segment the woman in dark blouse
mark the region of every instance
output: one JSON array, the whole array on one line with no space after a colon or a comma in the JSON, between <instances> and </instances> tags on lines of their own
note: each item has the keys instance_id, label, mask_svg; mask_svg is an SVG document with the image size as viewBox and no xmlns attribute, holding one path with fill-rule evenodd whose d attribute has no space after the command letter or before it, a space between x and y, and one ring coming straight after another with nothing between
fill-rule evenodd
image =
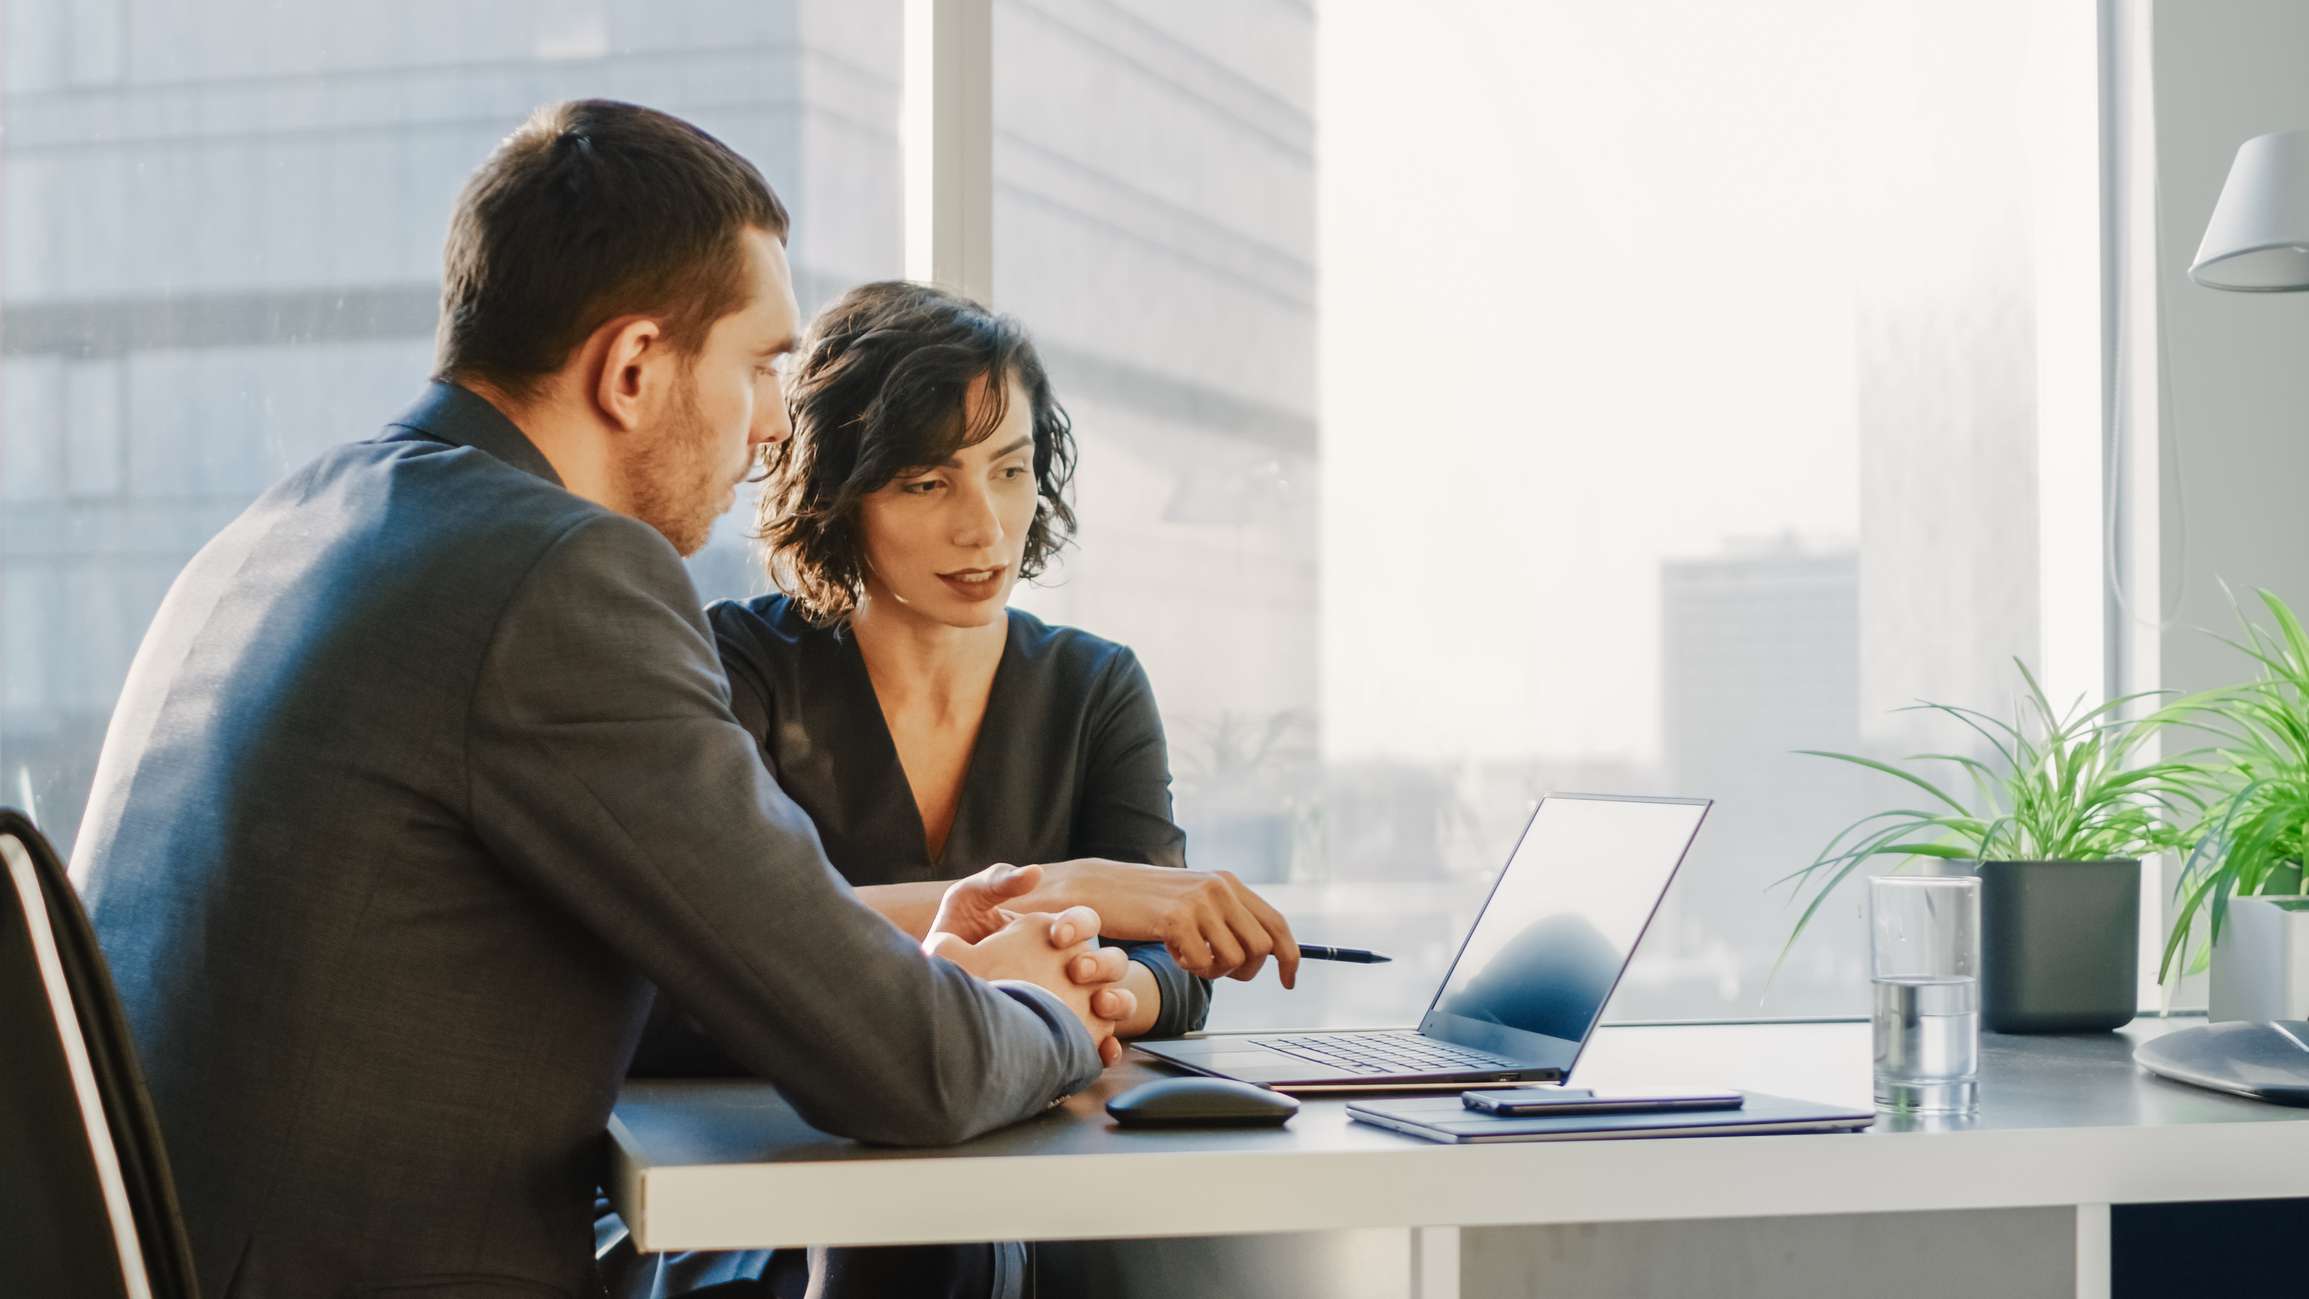
<instances>
[{"instance_id":1,"label":"woman in dark blouse","mask_svg":"<svg viewBox=\"0 0 2309 1299\"><path fill-rule=\"evenodd\" d=\"M813 321L787 392L793 435L770 450L759 521L777 594L708 609L736 714L784 791L812 817L830 861L872 907L917 937L926 937L952 882L1001 863L1034 863L1002 885L1017 912L1091 905L1126 952L1136 1011L1119 1036L1175 1035L1203 1025L1213 974L1250 979L1271 953L1288 985L1298 956L1286 921L1230 875L1185 870L1184 835L1172 818L1165 734L1147 676L1128 648L1006 607L1016 581L1036 575L1071 534L1072 432L1032 346L1015 324L940 289L891 281L849 292ZM623 1258L620 1294L799 1294L806 1270L825 1293L956 1294L1003 1290L1025 1252L1011 1245L811 1250L809 1258L765 1251ZM661 1013L636 1062L640 1074L722 1072L716 1052L675 1017ZM949 910L938 927L959 933Z\"/></svg>"},{"instance_id":2,"label":"woman in dark blouse","mask_svg":"<svg viewBox=\"0 0 2309 1299\"><path fill-rule=\"evenodd\" d=\"M738 719L754 734L782 789L811 815L830 861L857 887L947 882L994 863L1101 858L1171 867L1184 866L1184 835L1172 820L1165 738L1148 678L1129 649L1074 629L1051 626L1022 611L1008 609L977 726L958 779L945 791L918 790L896 742L861 636L813 625L785 594L708 610ZM1132 960L1146 968L1138 1025L1124 1025L1124 1036L1174 1035L1201 1028L1208 1010L1210 981L1188 976L1158 941L1126 944Z\"/></svg>"},{"instance_id":3,"label":"woman in dark blouse","mask_svg":"<svg viewBox=\"0 0 2309 1299\"><path fill-rule=\"evenodd\" d=\"M1017 581L1036 576L1071 535L1072 431L1031 343L1014 323L933 286L884 281L852 290L813 321L788 390L793 436L770 450L759 531L779 593L708 610L739 717L783 788L814 819L830 860L871 904L909 931L923 933L947 883L995 863L1053 863L1046 895L1021 899L1019 910L1079 901L1120 914L1126 863L1183 868L1185 837L1172 818L1166 741L1149 680L1128 648L1006 607ZM1203 1025L1211 989L1158 940L1127 943L1138 1013L1123 1036L1175 1035ZM1184 933L1181 945L1197 971L1255 975L1263 951L1288 944L1288 929L1255 895L1226 879L1253 931L1227 953Z\"/></svg>"}]
</instances>

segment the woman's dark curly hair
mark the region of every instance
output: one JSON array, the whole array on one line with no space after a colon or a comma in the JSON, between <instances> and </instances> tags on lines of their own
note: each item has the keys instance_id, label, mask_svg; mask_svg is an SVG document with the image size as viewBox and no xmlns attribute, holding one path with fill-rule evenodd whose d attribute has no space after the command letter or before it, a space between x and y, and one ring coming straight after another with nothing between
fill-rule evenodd
<instances>
[{"instance_id":1,"label":"woman's dark curly hair","mask_svg":"<svg viewBox=\"0 0 2309 1299\"><path fill-rule=\"evenodd\" d=\"M1069 417L1057 401L1032 343L1018 324L952 292L924 284L888 280L859 286L823 310L810 325L786 392L793 436L766 449L757 530L772 581L816 624L838 624L856 609L866 573L858 521L861 498L902 477L945 462L959 450L991 436L1004 418L1013 379L1031 405L1038 504L1024 546L1020 577L1034 579L1073 535L1076 519L1067 498L1076 456ZM988 395L975 421L966 420L966 393L983 377Z\"/></svg>"}]
</instances>

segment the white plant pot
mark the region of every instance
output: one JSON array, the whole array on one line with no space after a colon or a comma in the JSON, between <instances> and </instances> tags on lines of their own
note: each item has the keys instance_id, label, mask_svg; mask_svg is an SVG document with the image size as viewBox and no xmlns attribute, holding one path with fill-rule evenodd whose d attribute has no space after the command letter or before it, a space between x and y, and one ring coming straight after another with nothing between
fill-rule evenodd
<instances>
[{"instance_id":1,"label":"white plant pot","mask_svg":"<svg viewBox=\"0 0 2309 1299\"><path fill-rule=\"evenodd\" d=\"M2211 957L2208 1017L2211 1021L2309 1019L2309 896L2249 896L2232 898Z\"/></svg>"}]
</instances>

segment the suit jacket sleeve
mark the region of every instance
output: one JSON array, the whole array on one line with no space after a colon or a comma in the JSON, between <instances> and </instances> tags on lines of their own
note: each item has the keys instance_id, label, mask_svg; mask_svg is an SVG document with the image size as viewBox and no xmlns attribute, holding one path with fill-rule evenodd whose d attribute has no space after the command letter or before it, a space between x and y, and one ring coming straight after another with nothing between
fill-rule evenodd
<instances>
[{"instance_id":1,"label":"suit jacket sleeve","mask_svg":"<svg viewBox=\"0 0 2309 1299\"><path fill-rule=\"evenodd\" d=\"M1150 681L1133 653L1123 648L1101 682L1090 726L1086 773L1077 808L1076 850L1083 855L1172 867L1185 867L1185 834L1173 820L1166 738ZM1123 944L1155 977L1163 1003L1149 1037L1175 1036L1202 1028L1208 1017L1212 981L1188 975L1159 941Z\"/></svg>"},{"instance_id":2,"label":"suit jacket sleeve","mask_svg":"<svg viewBox=\"0 0 2309 1299\"><path fill-rule=\"evenodd\" d=\"M730 1058L691 1017L663 995L655 995L651 1012L629 1066L629 1078L675 1077L684 1078L741 1077L750 1072ZM720 623L722 606L707 606L706 617L727 681L732 712L767 764L773 695L745 641L728 633Z\"/></svg>"},{"instance_id":3,"label":"suit jacket sleeve","mask_svg":"<svg viewBox=\"0 0 2309 1299\"><path fill-rule=\"evenodd\" d=\"M742 1066L774 1082L811 1124L834 1134L909 1145L956 1141L1036 1112L1095 1078L1100 1065L1089 1036L1059 1000L1031 984L988 984L930 957L854 898L826 863L812 823L775 785L731 712L724 677L684 568L657 532L622 516L592 514L566 531L534 566L500 618L470 715L468 774L471 823L493 853L640 969Z\"/></svg>"}]
</instances>

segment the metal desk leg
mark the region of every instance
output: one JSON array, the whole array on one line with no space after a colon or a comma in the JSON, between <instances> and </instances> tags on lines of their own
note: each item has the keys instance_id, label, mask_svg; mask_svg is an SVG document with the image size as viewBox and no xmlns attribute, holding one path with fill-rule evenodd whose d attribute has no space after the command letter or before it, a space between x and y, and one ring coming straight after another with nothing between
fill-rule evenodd
<instances>
[{"instance_id":1,"label":"metal desk leg","mask_svg":"<svg viewBox=\"0 0 2309 1299\"><path fill-rule=\"evenodd\" d=\"M1455 1227L1424 1227L1411 1229L1411 1278L1410 1293L1413 1299L1460 1299L1460 1229Z\"/></svg>"},{"instance_id":2,"label":"metal desk leg","mask_svg":"<svg viewBox=\"0 0 2309 1299\"><path fill-rule=\"evenodd\" d=\"M2076 1299L2111 1299L2111 1214L2109 1204L2083 1204L2076 1208L2076 1242L2075 1291Z\"/></svg>"}]
</instances>

